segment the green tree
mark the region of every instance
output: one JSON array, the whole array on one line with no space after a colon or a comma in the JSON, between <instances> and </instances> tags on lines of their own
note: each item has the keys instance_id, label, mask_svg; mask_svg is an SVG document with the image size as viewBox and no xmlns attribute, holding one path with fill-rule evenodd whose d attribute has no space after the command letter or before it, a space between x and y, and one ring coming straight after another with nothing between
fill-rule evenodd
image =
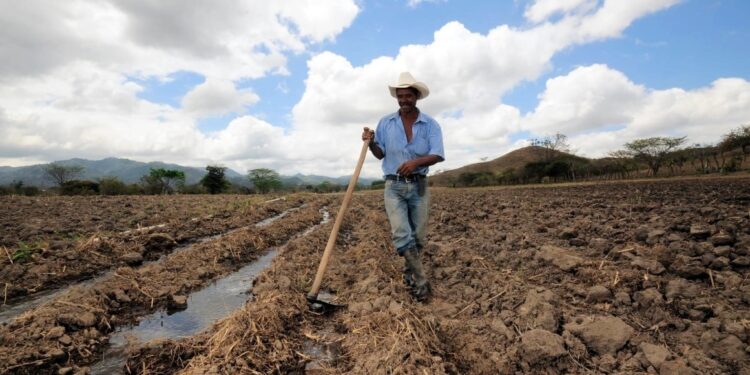
<instances>
[{"instance_id":1,"label":"green tree","mask_svg":"<svg viewBox=\"0 0 750 375\"><path fill-rule=\"evenodd\" d=\"M217 194L226 191L229 186L230 185L225 176L226 167L216 166L206 166L207 174L202 178L200 182L202 186L206 188L210 194Z\"/></svg>"},{"instance_id":2,"label":"green tree","mask_svg":"<svg viewBox=\"0 0 750 375\"><path fill-rule=\"evenodd\" d=\"M652 137L650 138L638 139L625 144L625 148L633 158L645 162L651 170L655 177L663 164L664 164L669 153L677 148L685 142L686 137Z\"/></svg>"},{"instance_id":3,"label":"green tree","mask_svg":"<svg viewBox=\"0 0 750 375\"><path fill-rule=\"evenodd\" d=\"M169 170L161 168L152 168L148 175L144 175L141 179L142 182L146 191L153 194L168 194L173 192L175 185L179 185L184 184L185 179L185 175L183 171L173 170Z\"/></svg>"},{"instance_id":4,"label":"green tree","mask_svg":"<svg viewBox=\"0 0 750 375\"><path fill-rule=\"evenodd\" d=\"M43 167L43 169L48 179L49 179L60 187L61 189L66 182L76 179L82 175L84 170L83 166L73 165L64 165L57 163L51 163Z\"/></svg>"},{"instance_id":5,"label":"green tree","mask_svg":"<svg viewBox=\"0 0 750 375\"><path fill-rule=\"evenodd\" d=\"M265 168L259 168L248 171L248 178L253 184L256 190L261 193L267 193L273 190L277 190L282 187L282 183L279 174L273 170Z\"/></svg>"}]
</instances>

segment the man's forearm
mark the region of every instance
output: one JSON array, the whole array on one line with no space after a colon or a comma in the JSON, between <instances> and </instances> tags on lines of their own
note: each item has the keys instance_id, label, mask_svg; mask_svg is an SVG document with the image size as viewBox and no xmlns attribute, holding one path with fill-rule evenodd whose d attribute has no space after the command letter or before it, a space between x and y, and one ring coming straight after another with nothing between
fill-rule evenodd
<instances>
[{"instance_id":1,"label":"man's forearm","mask_svg":"<svg viewBox=\"0 0 750 375\"><path fill-rule=\"evenodd\" d=\"M435 155L427 155L422 157L414 159L412 160L415 162L421 167L425 167L433 165L441 161L442 160L439 156Z\"/></svg>"},{"instance_id":2,"label":"man's forearm","mask_svg":"<svg viewBox=\"0 0 750 375\"><path fill-rule=\"evenodd\" d=\"M382 149L381 149L374 141L369 144L369 148L372 153L378 160L382 160L383 159L385 155Z\"/></svg>"}]
</instances>

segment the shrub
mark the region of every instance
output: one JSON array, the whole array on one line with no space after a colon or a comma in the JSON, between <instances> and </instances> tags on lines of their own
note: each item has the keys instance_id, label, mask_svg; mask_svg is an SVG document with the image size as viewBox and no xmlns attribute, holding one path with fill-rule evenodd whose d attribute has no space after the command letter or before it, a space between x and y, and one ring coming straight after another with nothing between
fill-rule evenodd
<instances>
[{"instance_id":1,"label":"shrub","mask_svg":"<svg viewBox=\"0 0 750 375\"><path fill-rule=\"evenodd\" d=\"M132 193L130 188L123 182L119 178L112 176L107 176L99 179L99 192L103 195L124 195Z\"/></svg>"},{"instance_id":2,"label":"shrub","mask_svg":"<svg viewBox=\"0 0 750 375\"><path fill-rule=\"evenodd\" d=\"M97 182L85 180L73 180L64 182L59 192L63 195L93 195L99 193L99 185Z\"/></svg>"}]
</instances>

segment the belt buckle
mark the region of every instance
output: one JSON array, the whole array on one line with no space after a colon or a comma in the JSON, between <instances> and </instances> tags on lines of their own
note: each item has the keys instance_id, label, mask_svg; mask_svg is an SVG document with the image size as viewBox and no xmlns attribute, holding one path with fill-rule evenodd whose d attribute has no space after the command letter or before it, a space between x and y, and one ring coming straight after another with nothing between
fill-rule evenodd
<instances>
[{"instance_id":1,"label":"belt buckle","mask_svg":"<svg viewBox=\"0 0 750 375\"><path fill-rule=\"evenodd\" d=\"M400 176L400 178L402 178L404 182L409 183L413 183L416 179L417 178L413 175L408 175L410 176Z\"/></svg>"}]
</instances>

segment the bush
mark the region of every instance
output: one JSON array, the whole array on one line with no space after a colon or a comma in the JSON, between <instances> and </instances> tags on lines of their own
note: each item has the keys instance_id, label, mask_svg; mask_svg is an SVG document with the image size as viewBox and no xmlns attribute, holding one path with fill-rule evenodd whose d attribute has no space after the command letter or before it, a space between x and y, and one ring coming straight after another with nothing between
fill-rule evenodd
<instances>
[{"instance_id":1,"label":"bush","mask_svg":"<svg viewBox=\"0 0 750 375\"><path fill-rule=\"evenodd\" d=\"M41 190L35 186L24 186L23 181L15 181L9 185L5 186L0 186L0 195L14 195L35 196L41 194Z\"/></svg>"},{"instance_id":2,"label":"bush","mask_svg":"<svg viewBox=\"0 0 750 375\"><path fill-rule=\"evenodd\" d=\"M99 193L103 195L120 195L133 194L132 189L130 188L123 182L119 178L112 176L107 176L99 179Z\"/></svg>"},{"instance_id":3,"label":"bush","mask_svg":"<svg viewBox=\"0 0 750 375\"><path fill-rule=\"evenodd\" d=\"M41 190L38 187L34 186L25 186L20 190L20 194L26 196L36 196L41 194Z\"/></svg>"},{"instance_id":4,"label":"bush","mask_svg":"<svg viewBox=\"0 0 750 375\"><path fill-rule=\"evenodd\" d=\"M180 193L185 194L205 194L209 192L202 184L189 184L191 185L186 185L182 186L179 190Z\"/></svg>"},{"instance_id":5,"label":"bush","mask_svg":"<svg viewBox=\"0 0 750 375\"><path fill-rule=\"evenodd\" d=\"M94 195L99 193L99 185L97 182L85 180L73 180L64 182L59 192L63 195Z\"/></svg>"}]
</instances>

